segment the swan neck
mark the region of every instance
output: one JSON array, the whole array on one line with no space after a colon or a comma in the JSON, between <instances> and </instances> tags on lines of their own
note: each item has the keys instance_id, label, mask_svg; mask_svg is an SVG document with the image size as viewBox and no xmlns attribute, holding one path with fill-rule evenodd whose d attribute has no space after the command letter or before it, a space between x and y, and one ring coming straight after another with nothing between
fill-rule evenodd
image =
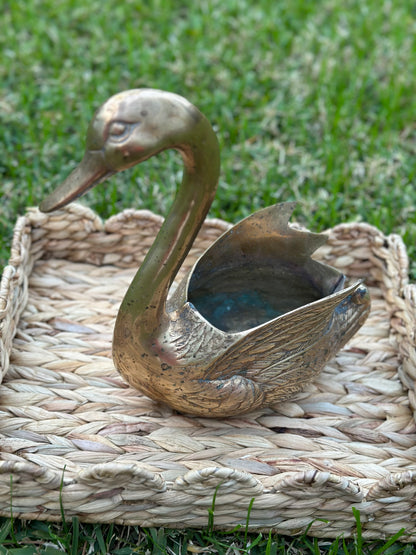
<instances>
[{"instance_id":1,"label":"swan neck","mask_svg":"<svg viewBox=\"0 0 416 555\"><path fill-rule=\"evenodd\" d=\"M205 129L199 131L193 140L172 147L181 153L184 163L184 170L182 182L178 189L172 206L151 248L131 284L121 306L118 321L128 316L128 322L134 322L150 334L156 329L167 316L166 305L169 290L208 212L215 194L219 172L219 150L217 138L205 117L203 121Z\"/></svg>"}]
</instances>

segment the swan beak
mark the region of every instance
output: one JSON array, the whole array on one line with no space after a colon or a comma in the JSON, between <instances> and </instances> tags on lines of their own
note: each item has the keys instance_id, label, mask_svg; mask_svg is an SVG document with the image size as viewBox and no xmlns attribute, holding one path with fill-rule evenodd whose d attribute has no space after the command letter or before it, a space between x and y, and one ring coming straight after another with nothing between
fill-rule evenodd
<instances>
[{"instance_id":1,"label":"swan beak","mask_svg":"<svg viewBox=\"0 0 416 555\"><path fill-rule=\"evenodd\" d=\"M49 212L63 207L79 197L95 185L115 173L106 166L104 159L103 151L87 151L84 156L81 162L72 172L59 187L43 200L39 207L42 212Z\"/></svg>"}]
</instances>

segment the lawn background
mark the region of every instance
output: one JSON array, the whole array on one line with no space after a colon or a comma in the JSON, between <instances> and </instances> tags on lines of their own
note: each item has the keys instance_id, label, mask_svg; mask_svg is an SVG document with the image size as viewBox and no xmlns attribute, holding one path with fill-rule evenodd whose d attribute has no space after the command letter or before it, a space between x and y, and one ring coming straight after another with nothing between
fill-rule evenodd
<instances>
[{"instance_id":1,"label":"lawn background","mask_svg":"<svg viewBox=\"0 0 416 555\"><path fill-rule=\"evenodd\" d=\"M127 88L147 87L160 88L182 94L199 107L213 124L222 148L222 170L218 192L210 214L233 222L257 209L278 201L299 200L295 218L316 232L346 221L367 221L387 233L396 232L404 238L411 258L411 276L416 279L416 193L415 189L416 113L416 3L406 0L256 0L206 0L202 2L165 0L28 0L24 2L2 1L0 24L0 164L1 186L0 219L0 270L7 260L14 221L28 206L35 205L62 180L82 157L86 128L95 109L112 94ZM169 151L91 191L83 201L105 218L128 207L148 208L165 215L181 176L180 157Z\"/></svg>"}]
</instances>

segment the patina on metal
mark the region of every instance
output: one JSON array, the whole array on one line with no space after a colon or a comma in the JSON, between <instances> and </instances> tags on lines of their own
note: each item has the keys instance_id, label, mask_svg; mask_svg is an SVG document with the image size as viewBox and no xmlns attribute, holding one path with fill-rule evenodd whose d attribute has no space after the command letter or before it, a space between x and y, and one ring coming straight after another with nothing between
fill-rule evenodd
<instances>
[{"instance_id":1,"label":"patina on metal","mask_svg":"<svg viewBox=\"0 0 416 555\"><path fill-rule=\"evenodd\" d=\"M175 277L208 211L215 194L220 169L218 141L209 122L192 104L178 95L156 90L138 89L123 92L112 97L97 111L89 127L85 154L81 163L56 191L40 204L41 211L50 211L62 207L114 173L138 164L166 149L175 149L182 155L184 166L183 179L166 220L122 301L114 329L113 354L115 366L130 384L153 399L166 403L180 412L211 417L238 415L285 400L302 389L323 367L360 327L368 315L370 303L368 291L362 283L347 284L344 276L337 270L312 259L311 254L326 241L325 236L295 229L287 224L295 204L287 203L274 205L249 216L220 237L197 262L185 280L169 295Z\"/></svg>"}]
</instances>

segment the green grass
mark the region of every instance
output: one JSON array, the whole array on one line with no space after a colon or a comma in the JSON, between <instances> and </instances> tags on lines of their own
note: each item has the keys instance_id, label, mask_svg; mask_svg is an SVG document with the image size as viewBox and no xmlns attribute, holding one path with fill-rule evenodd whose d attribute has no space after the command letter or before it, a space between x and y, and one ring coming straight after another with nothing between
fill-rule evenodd
<instances>
[{"instance_id":1,"label":"green grass","mask_svg":"<svg viewBox=\"0 0 416 555\"><path fill-rule=\"evenodd\" d=\"M282 200L300 200L297 218L316 231L344 221L364 220L405 237L411 257L415 257L416 225L414 186L416 122L416 62L414 6L409 1L345 0L290 1L208 0L202 3L162 0L150 2L134 1L28 0L23 6L10 2L3 11L0 27L0 42L2 50L0 106L1 113L0 170L3 197L0 209L1 240L0 257L5 263L15 216L29 205L35 205L61 180L82 156L86 128L95 109L111 94L127 88L147 86L175 91L193 100L214 124L222 146L222 170L220 188L210 214L234 221L263 206ZM181 172L178 157L168 152L145 165L113 178L111 182L92 191L85 201L105 217L131 206L151 208L165 214Z\"/></svg>"},{"instance_id":2,"label":"green grass","mask_svg":"<svg viewBox=\"0 0 416 555\"><path fill-rule=\"evenodd\" d=\"M300 200L295 217L315 231L346 221L366 221L381 228L385 233L396 232L404 237L412 263L412 277L416 278L416 193L414 188L416 139L416 37L415 6L407 0L289 0L205 0L201 3L182 0L88 0L27 0L23 2L3 1L0 28L1 63L0 68L0 269L7 261L14 221L30 205L35 205L68 174L82 155L87 124L95 109L110 95L123 89L146 86L170 90L186 96L206 114L216 128L222 148L222 169L219 190L210 215L234 221L265 205L284 200ZM180 178L180 161L175 154L165 153L95 189L83 200L105 218L127 207L149 208L165 214ZM89 527L78 524L78 544L104 541L110 535L117 546L135 544L147 535L136 529ZM17 528L16 539L46 534L61 534L54 526L34 523ZM164 540L178 546L205 536L203 531L162 534ZM292 552L319 552L315 540L294 540ZM270 553L281 552L280 539L274 539ZM118 547L120 553L130 553L129 548ZM263 547L270 540L262 535ZM329 552L324 541L322 551Z\"/></svg>"},{"instance_id":3,"label":"green grass","mask_svg":"<svg viewBox=\"0 0 416 555\"><path fill-rule=\"evenodd\" d=\"M247 528L236 529L232 532L216 532L209 526L204 530L176 530L160 528L142 529L136 526L121 527L112 525L82 524L74 517L71 524L58 525L45 522L14 522L9 519L0 519L0 554L15 555L29 555L33 554L52 555L63 552L69 555L93 554L130 555L136 553L147 555L185 555L189 553L229 555L281 555L285 554L370 555L414 555L416 551L412 545L399 544L396 540L402 535L402 530L387 541L363 541L359 512L354 512L357 524L355 537L351 539L338 538L332 541L309 538L306 533L296 538L290 538L270 533L247 533Z\"/></svg>"}]
</instances>

